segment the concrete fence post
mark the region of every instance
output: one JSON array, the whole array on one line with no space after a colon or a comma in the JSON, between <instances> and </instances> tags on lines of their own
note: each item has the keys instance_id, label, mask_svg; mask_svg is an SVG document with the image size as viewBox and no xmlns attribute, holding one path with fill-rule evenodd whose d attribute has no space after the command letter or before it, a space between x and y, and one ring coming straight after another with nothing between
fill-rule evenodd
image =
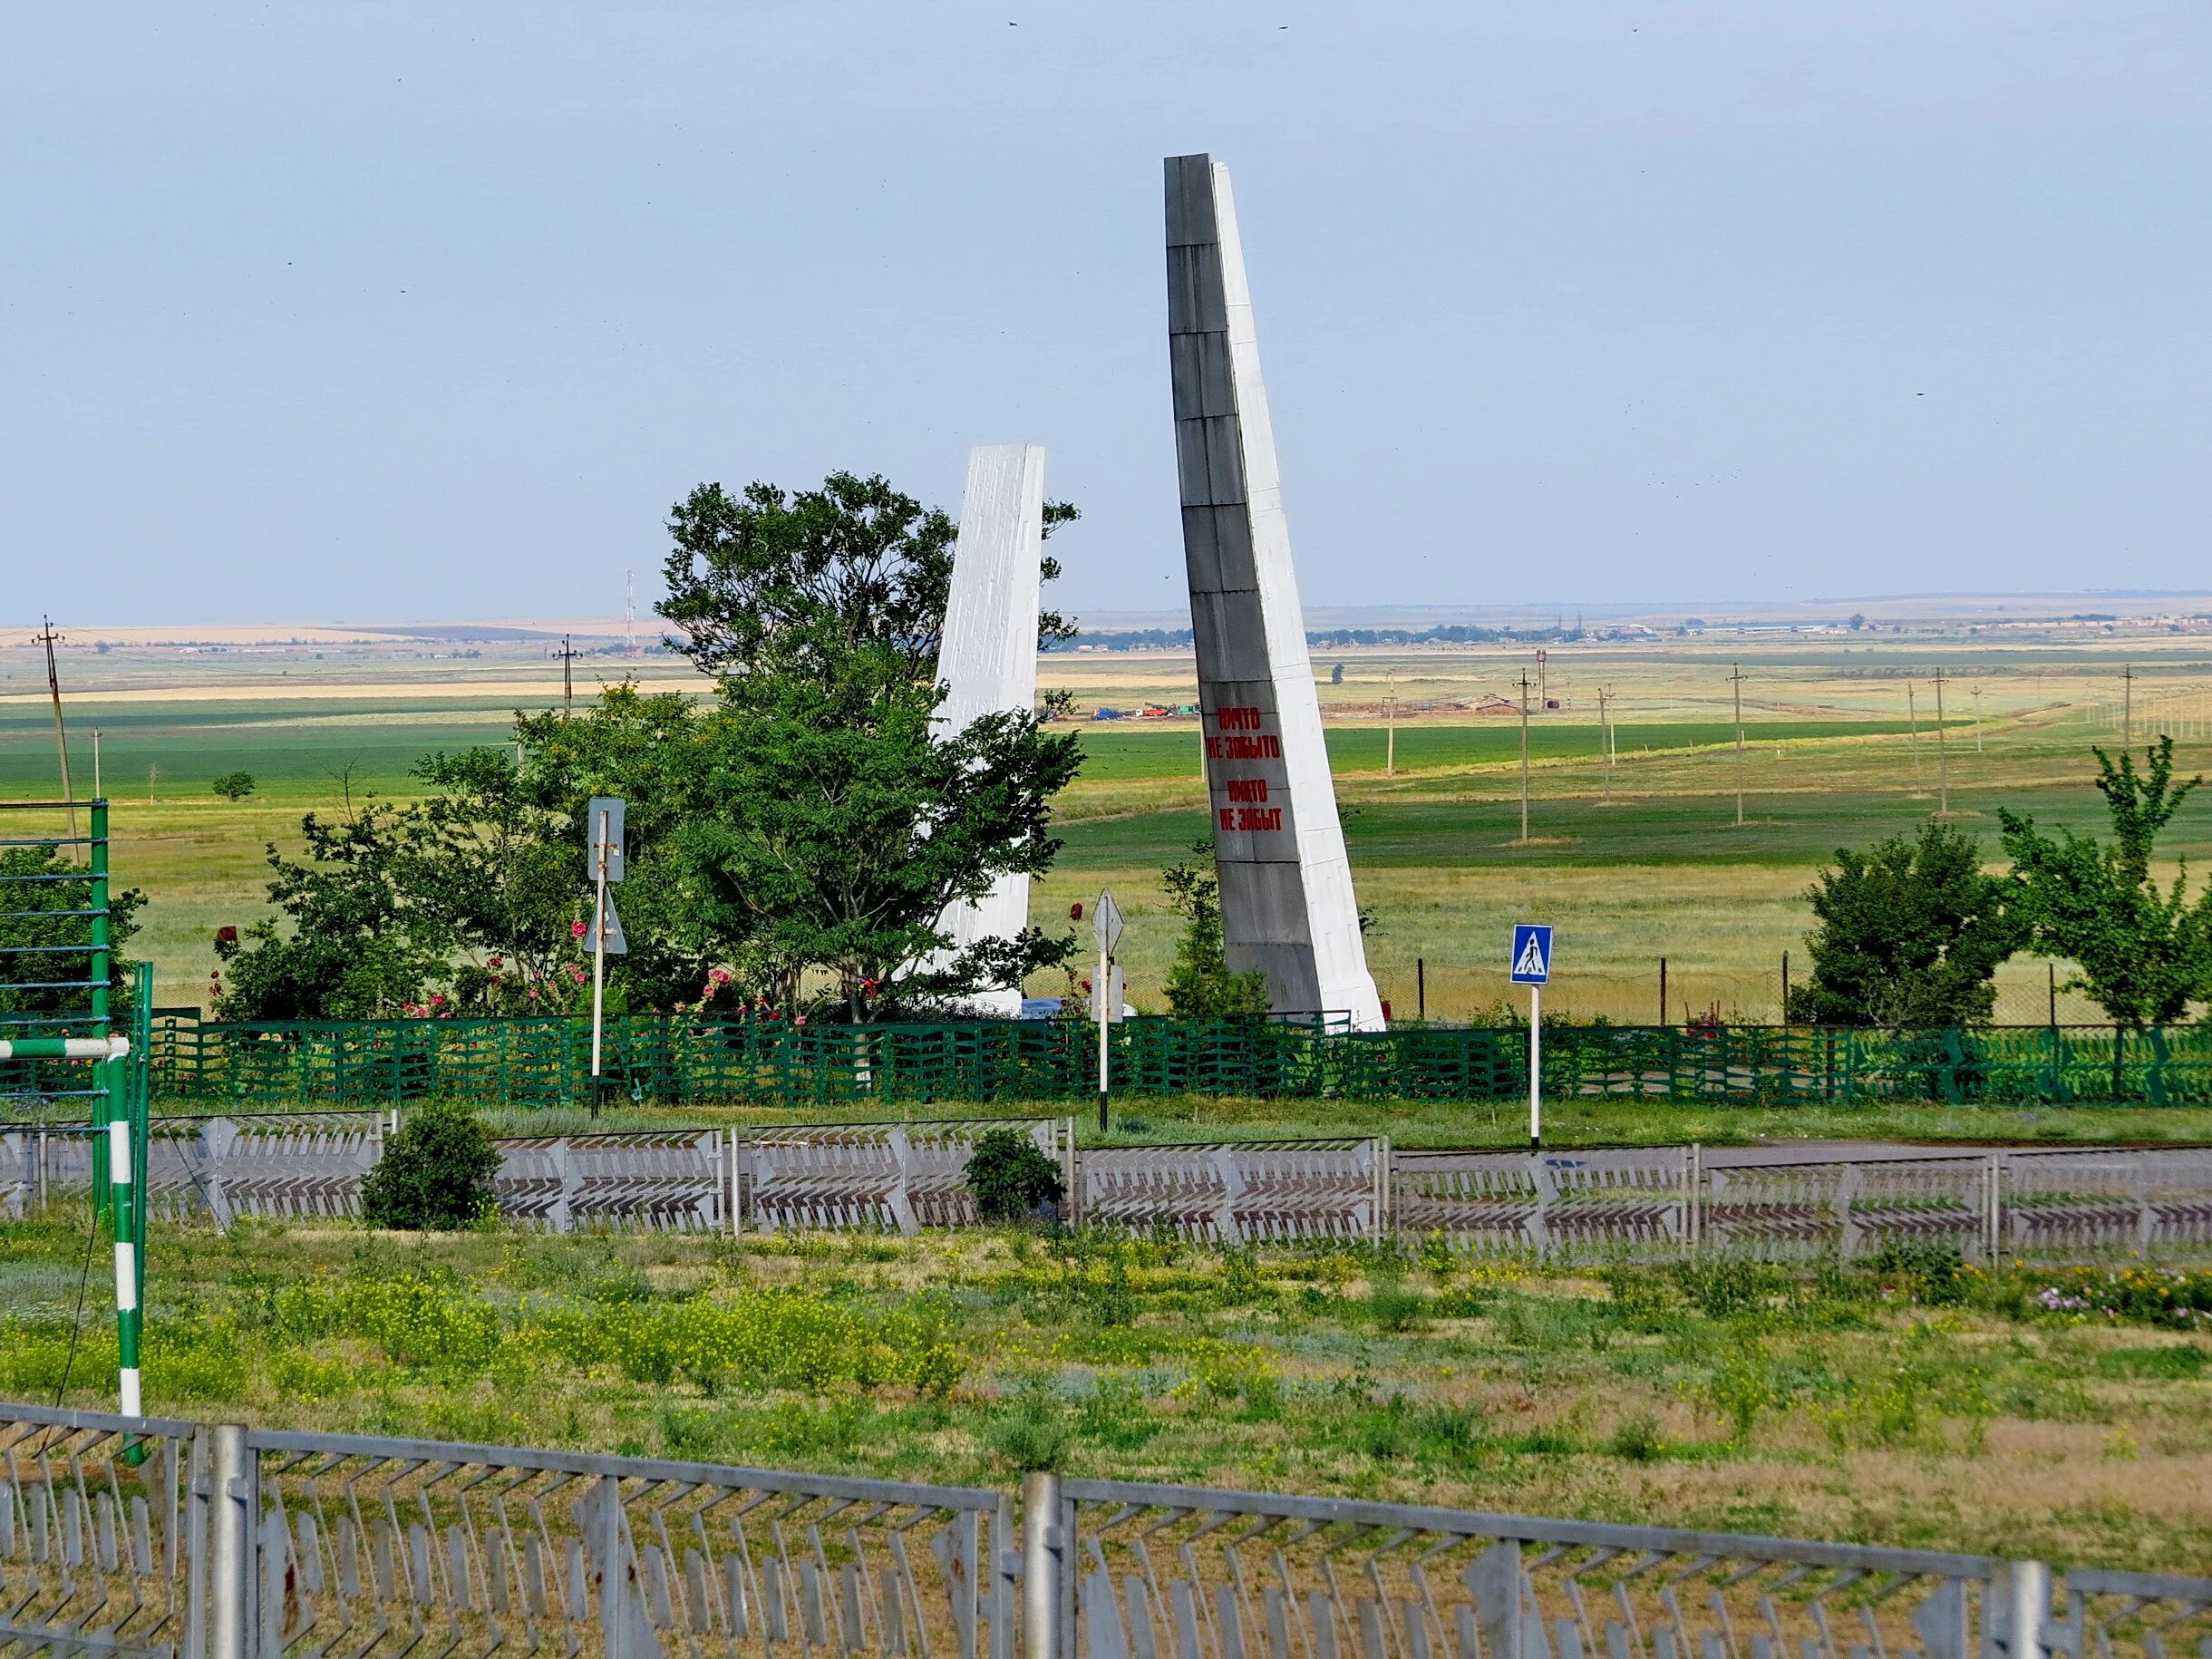
<instances>
[{"instance_id":1,"label":"concrete fence post","mask_svg":"<svg viewBox=\"0 0 2212 1659\"><path fill-rule=\"evenodd\" d=\"M1023 1493L1023 1659L1062 1659L1058 1652L1063 1595L1062 1581L1066 1545L1060 1524L1061 1482L1058 1474L1039 1470L1025 1474Z\"/></svg>"},{"instance_id":2,"label":"concrete fence post","mask_svg":"<svg viewBox=\"0 0 2212 1659\"><path fill-rule=\"evenodd\" d=\"M218 1424L212 1426L208 1525L209 1557L206 1583L208 1598L208 1659L247 1659L255 1624L255 1517L257 1507L256 1460L247 1445L244 1425Z\"/></svg>"}]
</instances>

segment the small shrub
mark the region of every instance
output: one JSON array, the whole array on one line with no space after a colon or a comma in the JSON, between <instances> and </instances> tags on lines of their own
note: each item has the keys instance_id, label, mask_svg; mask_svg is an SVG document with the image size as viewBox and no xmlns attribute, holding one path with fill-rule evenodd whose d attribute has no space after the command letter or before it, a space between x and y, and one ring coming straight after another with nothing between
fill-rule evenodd
<instances>
[{"instance_id":1,"label":"small shrub","mask_svg":"<svg viewBox=\"0 0 2212 1659\"><path fill-rule=\"evenodd\" d=\"M1129 1451L1142 1449L1159 1431L1161 1425L1150 1412L1142 1388L1133 1377L1101 1377L1093 1393L1082 1402L1078 1412L1078 1431L1113 1450Z\"/></svg>"},{"instance_id":2,"label":"small shrub","mask_svg":"<svg viewBox=\"0 0 2212 1659\"><path fill-rule=\"evenodd\" d=\"M1625 1419L1615 1426L1608 1446L1613 1455L1631 1462L1645 1463L1656 1460L1664 1454L1665 1445L1657 1418L1644 1412Z\"/></svg>"},{"instance_id":3,"label":"small shrub","mask_svg":"<svg viewBox=\"0 0 2212 1659\"><path fill-rule=\"evenodd\" d=\"M1934 1305L1954 1305L1965 1301L1974 1277L1954 1246L1930 1240L1895 1239L1887 1241L1868 1265L1880 1280L1895 1284L1913 1300Z\"/></svg>"},{"instance_id":4,"label":"small shrub","mask_svg":"<svg viewBox=\"0 0 2212 1659\"><path fill-rule=\"evenodd\" d=\"M1062 1468L1073 1441L1067 1412L1060 1402L1044 1389L1032 1388L1024 1390L1001 1414L985 1426L984 1436L990 1448L1017 1470L1053 1471Z\"/></svg>"},{"instance_id":5,"label":"small shrub","mask_svg":"<svg viewBox=\"0 0 2212 1659\"><path fill-rule=\"evenodd\" d=\"M1380 1333L1404 1334L1417 1330L1425 1323L1429 1309L1429 1300L1419 1291L1394 1276L1379 1273L1372 1278L1363 1310Z\"/></svg>"},{"instance_id":6,"label":"small shrub","mask_svg":"<svg viewBox=\"0 0 2212 1659\"><path fill-rule=\"evenodd\" d=\"M403 1230L452 1230L471 1227L497 1210L491 1182L502 1161L484 1126L467 1107L436 1101L413 1111L386 1146L382 1159L362 1185L363 1217L373 1227Z\"/></svg>"},{"instance_id":7,"label":"small shrub","mask_svg":"<svg viewBox=\"0 0 2212 1659\"><path fill-rule=\"evenodd\" d=\"M1723 1319L1761 1312L1790 1288L1781 1270L1770 1264L1741 1259L1726 1259L1716 1261L1682 1264L1675 1269L1677 1281L1686 1297L1707 1317Z\"/></svg>"},{"instance_id":8,"label":"small shrub","mask_svg":"<svg viewBox=\"0 0 2212 1659\"><path fill-rule=\"evenodd\" d=\"M991 1129L979 1138L965 1174L982 1219L989 1224L1024 1220L1060 1202L1064 1194L1061 1169L1026 1135L1014 1129Z\"/></svg>"}]
</instances>

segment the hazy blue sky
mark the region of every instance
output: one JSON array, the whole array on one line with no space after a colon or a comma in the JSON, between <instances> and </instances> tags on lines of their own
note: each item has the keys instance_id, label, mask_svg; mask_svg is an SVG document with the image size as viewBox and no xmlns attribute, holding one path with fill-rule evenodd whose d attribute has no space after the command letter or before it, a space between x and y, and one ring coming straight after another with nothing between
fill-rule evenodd
<instances>
[{"instance_id":1,"label":"hazy blue sky","mask_svg":"<svg viewBox=\"0 0 2212 1659\"><path fill-rule=\"evenodd\" d=\"M1181 602L1161 300L1160 157L1207 149L1233 165L1303 581L1309 603L1662 600L1954 589L2207 587L2212 400L2212 12L2185 0L1748 0L1431 4L808 0L802 4L315 4L16 7L0 61L0 584L8 620L400 619L614 614L627 565L647 595L666 505L698 480L810 481L833 467L874 470L952 506L970 442L1026 439L1049 446L1049 484L1086 511L1063 547L1073 608L1159 608Z\"/></svg>"}]
</instances>

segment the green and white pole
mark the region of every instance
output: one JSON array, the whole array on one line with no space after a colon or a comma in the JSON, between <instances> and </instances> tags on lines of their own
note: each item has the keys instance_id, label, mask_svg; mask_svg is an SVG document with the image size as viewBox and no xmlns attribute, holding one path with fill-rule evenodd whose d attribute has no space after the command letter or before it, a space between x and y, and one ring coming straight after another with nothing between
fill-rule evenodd
<instances>
[{"instance_id":1,"label":"green and white pole","mask_svg":"<svg viewBox=\"0 0 2212 1659\"><path fill-rule=\"evenodd\" d=\"M0 1061L17 1059L93 1061L113 1102L105 1122L94 1128L93 1173L105 1176L113 1237L120 1367L120 1409L125 1416L141 1415L140 1354L141 1327L140 1247L143 1217L136 1149L142 1115L132 1109L121 1084L131 1048L127 1037L0 1039ZM108 1160L102 1170L96 1145L103 1139Z\"/></svg>"},{"instance_id":2,"label":"green and white pole","mask_svg":"<svg viewBox=\"0 0 2212 1659\"><path fill-rule=\"evenodd\" d=\"M141 1414L140 1346L141 1326L137 1253L138 1183L135 1179L132 1115L127 1111L111 1121L107 1129L110 1159L111 1198L114 1235L114 1263L120 1375L120 1413L132 1418Z\"/></svg>"}]
</instances>

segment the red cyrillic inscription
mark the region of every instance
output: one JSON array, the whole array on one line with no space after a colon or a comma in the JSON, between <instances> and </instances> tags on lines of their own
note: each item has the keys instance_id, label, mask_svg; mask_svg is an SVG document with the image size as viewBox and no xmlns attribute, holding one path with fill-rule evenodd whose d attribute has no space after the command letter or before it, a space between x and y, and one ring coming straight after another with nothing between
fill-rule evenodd
<instances>
[{"instance_id":1,"label":"red cyrillic inscription","mask_svg":"<svg viewBox=\"0 0 2212 1659\"><path fill-rule=\"evenodd\" d=\"M1228 799L1233 802L1262 803L1268 800L1268 784L1265 779L1231 779L1226 784Z\"/></svg>"},{"instance_id":2,"label":"red cyrillic inscription","mask_svg":"<svg viewBox=\"0 0 2212 1659\"><path fill-rule=\"evenodd\" d=\"M1256 706L1233 706L1218 709L1216 715L1217 725L1219 730L1258 732L1263 726L1262 710Z\"/></svg>"},{"instance_id":3,"label":"red cyrillic inscription","mask_svg":"<svg viewBox=\"0 0 2212 1659\"><path fill-rule=\"evenodd\" d=\"M1256 736L1208 736L1205 741L1207 753L1209 758L1236 761L1264 760L1278 760L1283 757L1279 736L1270 733Z\"/></svg>"}]
</instances>

